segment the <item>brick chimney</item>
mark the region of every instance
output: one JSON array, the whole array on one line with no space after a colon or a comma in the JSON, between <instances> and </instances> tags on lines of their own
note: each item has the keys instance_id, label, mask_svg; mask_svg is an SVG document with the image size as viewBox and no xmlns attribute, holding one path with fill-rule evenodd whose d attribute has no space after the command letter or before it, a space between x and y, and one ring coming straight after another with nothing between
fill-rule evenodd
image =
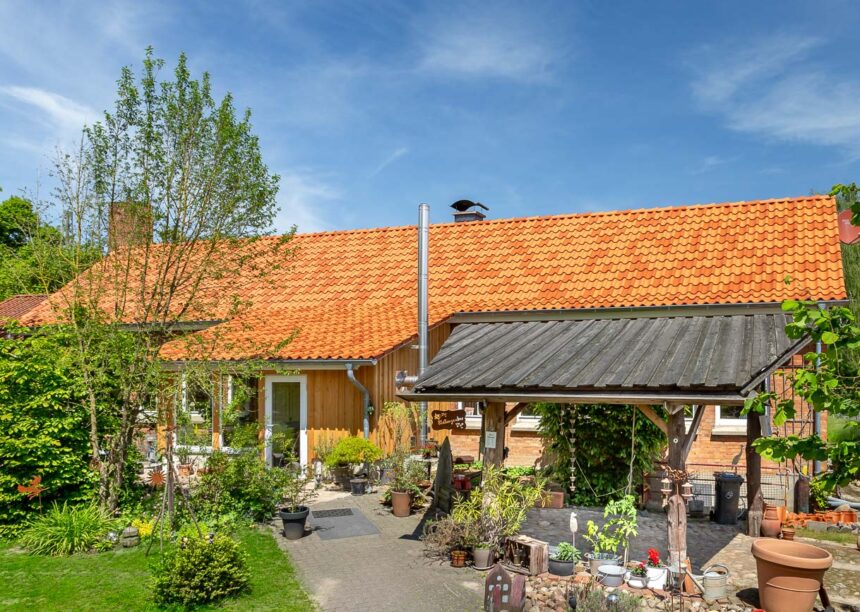
<instances>
[{"instance_id":1,"label":"brick chimney","mask_svg":"<svg viewBox=\"0 0 860 612\"><path fill-rule=\"evenodd\" d=\"M110 205L108 224L108 251L142 245L152 241L153 227L153 219L150 207L145 204L130 202L115 202Z\"/></svg>"}]
</instances>

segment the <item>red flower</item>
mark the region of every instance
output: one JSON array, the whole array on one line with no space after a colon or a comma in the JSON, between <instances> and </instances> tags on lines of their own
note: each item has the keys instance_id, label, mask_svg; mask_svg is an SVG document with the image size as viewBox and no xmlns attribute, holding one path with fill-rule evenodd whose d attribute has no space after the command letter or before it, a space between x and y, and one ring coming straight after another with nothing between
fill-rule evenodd
<instances>
[{"instance_id":1,"label":"red flower","mask_svg":"<svg viewBox=\"0 0 860 612\"><path fill-rule=\"evenodd\" d=\"M659 553L656 549L652 548L648 548L648 558L649 558L648 562L649 566L656 567L660 566L661 564Z\"/></svg>"}]
</instances>

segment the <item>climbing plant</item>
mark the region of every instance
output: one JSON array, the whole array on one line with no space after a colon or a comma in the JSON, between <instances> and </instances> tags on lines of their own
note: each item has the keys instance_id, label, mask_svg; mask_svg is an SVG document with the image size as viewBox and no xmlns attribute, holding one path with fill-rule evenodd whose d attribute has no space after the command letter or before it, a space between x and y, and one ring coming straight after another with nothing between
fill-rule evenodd
<instances>
[{"instance_id":1,"label":"climbing plant","mask_svg":"<svg viewBox=\"0 0 860 612\"><path fill-rule=\"evenodd\" d=\"M536 411L541 417L539 430L551 459L547 471L552 480L564 485L569 491L572 469L576 469L575 477L576 487L572 494L572 502L579 505L602 505L610 498L616 498L626 489L631 459L631 443L635 407L623 405L581 405L573 412L570 405L542 403L536 405ZM647 419L637 414L635 438L632 442L634 485L640 481L643 473L647 472L662 455L667 443L664 433ZM571 429L575 431L574 439L569 438Z\"/></svg>"},{"instance_id":2,"label":"climbing plant","mask_svg":"<svg viewBox=\"0 0 860 612\"><path fill-rule=\"evenodd\" d=\"M860 368L857 361L849 356L860 348L860 328L851 309L847 307L835 307L825 308L813 301L786 300L782 305L782 310L792 315L792 322L785 327L786 334L794 340L808 336L817 348L803 355L807 367L796 372L792 382L795 393L817 411L827 411L828 415L845 418L849 428L855 430L860 429L860 423L856 420L860 412ZM828 470L816 478L827 492L860 477L860 443L851 437L829 442L814 434L802 437L796 435L763 437L753 443L754 449L765 458L780 461L801 457L807 460L828 461ZM794 400L783 398L772 391L749 398L745 403L744 414L751 412L763 414L768 407L772 408L773 422L777 428L797 414Z\"/></svg>"}]
</instances>

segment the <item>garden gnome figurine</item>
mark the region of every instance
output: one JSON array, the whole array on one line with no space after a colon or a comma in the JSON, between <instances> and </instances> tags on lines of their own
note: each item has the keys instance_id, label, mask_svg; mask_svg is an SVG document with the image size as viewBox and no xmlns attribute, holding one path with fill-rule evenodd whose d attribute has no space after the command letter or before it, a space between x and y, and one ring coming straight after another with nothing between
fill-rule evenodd
<instances>
[{"instance_id":1,"label":"garden gnome figurine","mask_svg":"<svg viewBox=\"0 0 860 612\"><path fill-rule=\"evenodd\" d=\"M576 546L576 534L578 527L577 516L575 512L571 511L569 524L570 530L572 534L572 543L575 548Z\"/></svg>"}]
</instances>

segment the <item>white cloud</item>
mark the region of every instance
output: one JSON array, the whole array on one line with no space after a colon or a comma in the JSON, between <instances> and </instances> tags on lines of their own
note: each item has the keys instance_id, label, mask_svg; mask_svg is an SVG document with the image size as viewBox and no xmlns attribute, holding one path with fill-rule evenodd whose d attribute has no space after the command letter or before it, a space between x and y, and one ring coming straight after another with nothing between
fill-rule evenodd
<instances>
[{"instance_id":1,"label":"white cloud","mask_svg":"<svg viewBox=\"0 0 860 612\"><path fill-rule=\"evenodd\" d=\"M692 82L693 94L704 110L723 116L731 129L761 135L771 139L839 147L854 157L860 156L860 81L824 71L811 59L812 52L823 43L815 38L776 34L740 51L732 52L727 49L705 47L693 56L695 76Z\"/></svg>"},{"instance_id":2,"label":"white cloud","mask_svg":"<svg viewBox=\"0 0 860 612\"><path fill-rule=\"evenodd\" d=\"M275 226L278 231L284 232L294 225L303 233L327 230L331 228L331 224L326 220L326 206L330 203L339 199L341 195L339 191L314 173L305 171L281 173L281 186L278 198L278 203L281 209L275 220Z\"/></svg>"},{"instance_id":3,"label":"white cloud","mask_svg":"<svg viewBox=\"0 0 860 612\"><path fill-rule=\"evenodd\" d=\"M39 88L10 85L11 86L0 86L0 94L13 99L30 108L31 116L38 121L53 126L65 134L72 133L81 129L84 125L93 123L98 117L94 110L59 94ZM33 110L36 114L32 115Z\"/></svg>"},{"instance_id":4,"label":"white cloud","mask_svg":"<svg viewBox=\"0 0 860 612\"><path fill-rule=\"evenodd\" d=\"M719 166L733 162L736 158L729 158L716 155L708 155L690 172L693 174L703 174Z\"/></svg>"},{"instance_id":5,"label":"white cloud","mask_svg":"<svg viewBox=\"0 0 860 612\"><path fill-rule=\"evenodd\" d=\"M549 76L551 65L556 57L557 47L550 46L547 34L522 14L509 14L495 9L484 13L449 14L430 23L424 32L420 33L422 44L422 57L419 68L427 71L465 77L489 77L525 81L543 80Z\"/></svg>"},{"instance_id":6,"label":"white cloud","mask_svg":"<svg viewBox=\"0 0 860 612\"><path fill-rule=\"evenodd\" d=\"M396 149L387 157L370 173L369 177L371 178L377 175L390 165L400 158L409 153L409 149L406 147L400 147Z\"/></svg>"}]
</instances>

